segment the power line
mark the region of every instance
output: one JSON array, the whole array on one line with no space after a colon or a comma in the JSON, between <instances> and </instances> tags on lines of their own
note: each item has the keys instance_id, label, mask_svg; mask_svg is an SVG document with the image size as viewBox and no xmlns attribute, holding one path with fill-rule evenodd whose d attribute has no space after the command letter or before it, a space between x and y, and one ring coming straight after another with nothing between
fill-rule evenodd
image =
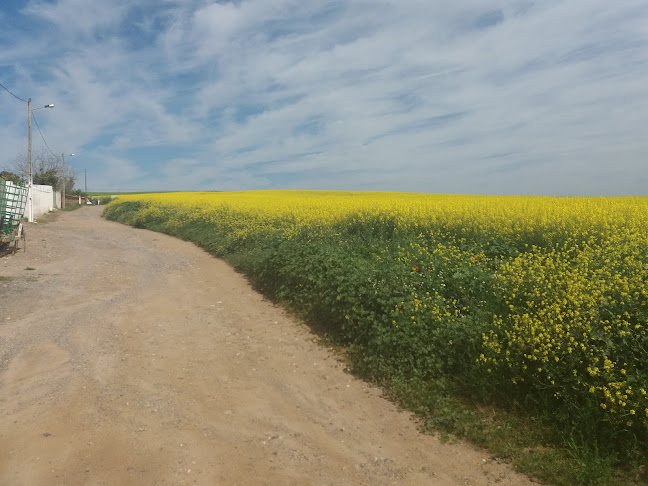
<instances>
[{"instance_id":1,"label":"power line","mask_svg":"<svg viewBox=\"0 0 648 486\"><path fill-rule=\"evenodd\" d=\"M37 127L43 141L45 145L51 154L55 157L58 157L53 152L47 143L43 135L41 130L34 113L33 114L33 110L31 113L32 118L34 121ZM0 82L0 87L1 87L14 97L19 100L26 103L30 103L28 101L21 98L16 95L3 85Z\"/></svg>"},{"instance_id":2,"label":"power line","mask_svg":"<svg viewBox=\"0 0 648 486\"><path fill-rule=\"evenodd\" d=\"M10 91L10 90L0 83L0 87L1 87L7 91L10 94L17 99L23 102L27 103L28 101L25 100L19 97Z\"/></svg>"},{"instance_id":3,"label":"power line","mask_svg":"<svg viewBox=\"0 0 648 486\"><path fill-rule=\"evenodd\" d=\"M32 117L34 121L35 122L42 139L50 153L55 157L57 157L52 151L48 145L45 139L39 126L36 118L33 112L32 113Z\"/></svg>"}]
</instances>

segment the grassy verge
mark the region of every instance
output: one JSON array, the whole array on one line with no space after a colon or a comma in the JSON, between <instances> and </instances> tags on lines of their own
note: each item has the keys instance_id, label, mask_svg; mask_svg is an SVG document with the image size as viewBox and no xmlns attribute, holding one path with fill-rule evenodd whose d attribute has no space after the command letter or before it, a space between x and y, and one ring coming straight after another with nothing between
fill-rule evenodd
<instances>
[{"instance_id":1,"label":"grassy verge","mask_svg":"<svg viewBox=\"0 0 648 486\"><path fill-rule=\"evenodd\" d=\"M228 209L219 210L215 224L173 208L150 207L136 200L110 204L105 217L138 227L147 228L192 241L244 272L260 292L295 312L327 340L345 348L353 372L384 387L392 398L420 416L426 428L466 438L488 448L496 459L512 462L517 469L547 482L560 485L591 485L642 484L646 481L647 443L645 423L627 403L642 403L646 381L644 334L626 330L646 323L646 304L640 288L645 288L644 247L635 245L627 233L611 232L574 241L575 228L516 231L510 237L450 222L430 228L403 229L387 217L351 217L330 227L302 226L283 234L274 223L262 226L249 215ZM587 332L577 325L581 318L601 323L602 328ZM615 258L609 248L621 249Z\"/></svg>"},{"instance_id":2,"label":"grassy verge","mask_svg":"<svg viewBox=\"0 0 648 486\"><path fill-rule=\"evenodd\" d=\"M79 204L65 204L67 205L63 208L61 209L64 211L74 211L79 209L85 205Z\"/></svg>"}]
</instances>

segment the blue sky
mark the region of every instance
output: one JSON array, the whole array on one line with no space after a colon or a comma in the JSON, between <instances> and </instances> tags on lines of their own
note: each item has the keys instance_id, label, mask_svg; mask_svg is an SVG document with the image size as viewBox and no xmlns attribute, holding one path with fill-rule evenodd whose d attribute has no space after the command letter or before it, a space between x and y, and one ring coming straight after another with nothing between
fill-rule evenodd
<instances>
[{"instance_id":1,"label":"blue sky","mask_svg":"<svg viewBox=\"0 0 648 486\"><path fill-rule=\"evenodd\" d=\"M375 0L241 0L230 2L195 0L2 0L0 7L0 82L21 98L33 100L34 107L54 102L55 109L34 112L51 151L77 154L67 162L78 170L87 169L89 191L172 190L313 189L374 190L440 193L602 196L648 195L648 4L647 0L503 0L499 1ZM0 89L0 167L8 165L27 148L27 106ZM34 151L44 146L34 126Z\"/></svg>"}]
</instances>

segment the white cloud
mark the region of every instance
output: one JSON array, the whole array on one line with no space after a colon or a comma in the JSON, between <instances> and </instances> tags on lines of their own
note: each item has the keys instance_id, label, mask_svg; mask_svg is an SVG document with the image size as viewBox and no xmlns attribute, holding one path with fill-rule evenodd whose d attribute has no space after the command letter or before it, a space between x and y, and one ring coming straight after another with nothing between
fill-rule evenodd
<instances>
[{"instance_id":1,"label":"white cloud","mask_svg":"<svg viewBox=\"0 0 648 486\"><path fill-rule=\"evenodd\" d=\"M293 0L224 2L184 1L60 0L56 2L30 2L21 15L38 26L12 36L0 34L0 74L0 82L9 83L24 96L57 104L55 111L38 117L50 146L82 148L97 169L109 174L115 160L129 161L131 179L105 177L104 183L129 185L129 189L234 188L302 187L491 193L582 194L646 193L648 143L642 131L648 106L648 5L642 0L623 0L614 4L600 0L506 0L489 4L474 0L456 3L427 0L378 1L358 0L298 2ZM3 94L0 107L8 116L0 124L0 141L10 154L25 146L23 106ZM9 23L5 16L0 16L0 29Z\"/></svg>"},{"instance_id":2,"label":"white cloud","mask_svg":"<svg viewBox=\"0 0 648 486\"><path fill-rule=\"evenodd\" d=\"M64 35L72 33L81 33L87 36L98 34L104 30L116 25L122 20L127 11L128 2L115 0L103 2L99 1L75 0L59 0L55 2L32 1L21 11L26 15L41 19L60 29L60 33Z\"/></svg>"}]
</instances>

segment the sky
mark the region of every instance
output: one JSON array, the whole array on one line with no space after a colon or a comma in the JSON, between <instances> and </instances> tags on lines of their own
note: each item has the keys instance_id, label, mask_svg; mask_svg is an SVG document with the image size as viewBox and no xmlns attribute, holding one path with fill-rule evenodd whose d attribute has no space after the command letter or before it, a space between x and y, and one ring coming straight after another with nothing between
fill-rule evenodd
<instances>
[{"instance_id":1,"label":"sky","mask_svg":"<svg viewBox=\"0 0 648 486\"><path fill-rule=\"evenodd\" d=\"M648 196L648 0L307 0L28 0L0 0L0 83L22 100L31 98L34 109L53 102L56 108L33 111L43 136L32 126L33 149L69 154L65 165L87 175L88 191L242 190L289 189L367 190L436 193L571 196ZM27 153L27 104L0 88L0 167L10 167L13 160Z\"/></svg>"}]
</instances>

